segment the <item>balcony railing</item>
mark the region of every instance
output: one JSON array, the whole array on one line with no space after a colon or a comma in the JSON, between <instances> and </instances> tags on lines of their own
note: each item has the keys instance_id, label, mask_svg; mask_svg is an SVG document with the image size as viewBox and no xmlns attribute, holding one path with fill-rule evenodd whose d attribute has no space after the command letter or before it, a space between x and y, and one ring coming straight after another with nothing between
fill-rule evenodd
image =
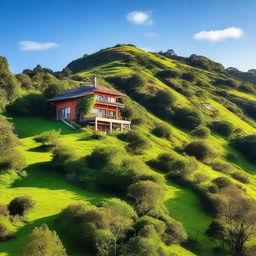
<instances>
[{"instance_id":1,"label":"balcony railing","mask_svg":"<svg viewBox=\"0 0 256 256\"><path fill-rule=\"evenodd\" d=\"M100 100L96 100L96 104L100 104L109 105L115 106L124 107L124 104L119 102L115 102Z\"/></svg>"},{"instance_id":2,"label":"balcony railing","mask_svg":"<svg viewBox=\"0 0 256 256\"><path fill-rule=\"evenodd\" d=\"M120 120L124 120L129 121L128 118L127 118L120 116L115 116L103 114L99 114L91 113L84 116L85 120L87 118L98 117L110 119Z\"/></svg>"}]
</instances>

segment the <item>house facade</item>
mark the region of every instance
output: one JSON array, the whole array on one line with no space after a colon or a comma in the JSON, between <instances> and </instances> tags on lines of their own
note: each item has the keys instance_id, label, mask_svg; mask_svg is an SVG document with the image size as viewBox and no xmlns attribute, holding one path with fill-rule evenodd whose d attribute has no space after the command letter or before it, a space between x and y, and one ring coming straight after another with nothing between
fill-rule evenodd
<instances>
[{"instance_id":1,"label":"house facade","mask_svg":"<svg viewBox=\"0 0 256 256\"><path fill-rule=\"evenodd\" d=\"M63 119L67 119L80 122L85 122L86 124L95 128L95 130L106 131L121 130L126 129L130 129L130 121L122 117L120 109L126 107L122 102L121 104L120 98L125 97L126 95L112 88L109 88L101 85L97 85L96 76L93 79L92 85L86 85L82 84L77 88L66 91L62 94L48 100L50 102L56 107L56 119L60 120ZM95 95L95 103L93 106L92 112L86 115L82 114L78 106L79 101L84 97L89 95Z\"/></svg>"}]
</instances>

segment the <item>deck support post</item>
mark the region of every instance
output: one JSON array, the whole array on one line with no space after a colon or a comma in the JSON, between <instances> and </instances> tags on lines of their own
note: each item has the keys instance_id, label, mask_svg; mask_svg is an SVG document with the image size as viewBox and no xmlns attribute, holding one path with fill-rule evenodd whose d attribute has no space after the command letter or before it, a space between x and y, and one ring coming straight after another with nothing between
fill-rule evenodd
<instances>
[{"instance_id":1,"label":"deck support post","mask_svg":"<svg viewBox=\"0 0 256 256\"><path fill-rule=\"evenodd\" d=\"M98 131L98 125L97 118L95 118L95 130Z\"/></svg>"},{"instance_id":2,"label":"deck support post","mask_svg":"<svg viewBox=\"0 0 256 256\"><path fill-rule=\"evenodd\" d=\"M131 128L131 125L129 123L128 125L128 130L132 129Z\"/></svg>"},{"instance_id":3,"label":"deck support post","mask_svg":"<svg viewBox=\"0 0 256 256\"><path fill-rule=\"evenodd\" d=\"M110 131L111 133L113 129L112 122L110 122Z\"/></svg>"},{"instance_id":4,"label":"deck support post","mask_svg":"<svg viewBox=\"0 0 256 256\"><path fill-rule=\"evenodd\" d=\"M121 123L121 130L123 133L123 123Z\"/></svg>"}]
</instances>

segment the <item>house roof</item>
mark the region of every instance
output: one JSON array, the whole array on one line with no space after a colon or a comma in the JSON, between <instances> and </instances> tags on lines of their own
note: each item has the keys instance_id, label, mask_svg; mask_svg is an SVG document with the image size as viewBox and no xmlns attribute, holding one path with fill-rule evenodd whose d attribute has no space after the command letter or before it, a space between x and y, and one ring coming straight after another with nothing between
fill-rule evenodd
<instances>
[{"instance_id":1,"label":"house roof","mask_svg":"<svg viewBox=\"0 0 256 256\"><path fill-rule=\"evenodd\" d=\"M126 96L126 94L122 93L117 90L100 85L99 84L96 88L92 85L87 85L81 84L79 87L65 91L64 93L56 96L52 98L47 100L48 101L58 101L67 99L71 99L83 97L83 96L91 94L94 92L99 92L117 96Z\"/></svg>"}]
</instances>

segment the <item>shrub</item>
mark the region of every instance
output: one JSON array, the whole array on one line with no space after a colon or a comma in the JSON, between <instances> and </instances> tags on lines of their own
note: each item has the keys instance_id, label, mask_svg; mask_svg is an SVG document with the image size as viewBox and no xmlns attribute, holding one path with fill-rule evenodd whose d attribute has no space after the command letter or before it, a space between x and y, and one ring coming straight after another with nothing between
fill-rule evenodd
<instances>
[{"instance_id":1,"label":"shrub","mask_svg":"<svg viewBox=\"0 0 256 256\"><path fill-rule=\"evenodd\" d=\"M230 174L230 172L235 168L232 165L225 162L221 160L217 160L219 159L215 160L214 162L210 163L211 167L215 170L222 173L229 174Z\"/></svg>"},{"instance_id":2,"label":"shrub","mask_svg":"<svg viewBox=\"0 0 256 256\"><path fill-rule=\"evenodd\" d=\"M38 135L33 139L37 142L41 143L42 145L49 146L56 146L61 135L61 130L51 130L44 132L39 135Z\"/></svg>"},{"instance_id":3,"label":"shrub","mask_svg":"<svg viewBox=\"0 0 256 256\"><path fill-rule=\"evenodd\" d=\"M245 184L249 183L249 179L247 175L246 177L246 175L242 173L237 171L238 172L233 172L231 175L233 178Z\"/></svg>"},{"instance_id":4,"label":"shrub","mask_svg":"<svg viewBox=\"0 0 256 256\"><path fill-rule=\"evenodd\" d=\"M199 126L202 122L202 119L200 114L195 110L188 108L179 108L175 110L175 112L173 118L174 123L179 126L186 129L192 130Z\"/></svg>"},{"instance_id":5,"label":"shrub","mask_svg":"<svg viewBox=\"0 0 256 256\"><path fill-rule=\"evenodd\" d=\"M186 239L188 240L181 245L188 250L196 253L197 254L201 254L202 250L202 246L201 243L200 243L196 240L192 238L188 238L190 239Z\"/></svg>"},{"instance_id":6,"label":"shrub","mask_svg":"<svg viewBox=\"0 0 256 256\"><path fill-rule=\"evenodd\" d=\"M216 153L206 142L202 141L194 141L192 142L186 146L184 150L188 155L196 157L197 160L203 161L216 157Z\"/></svg>"},{"instance_id":7,"label":"shrub","mask_svg":"<svg viewBox=\"0 0 256 256\"><path fill-rule=\"evenodd\" d=\"M230 181L231 180L225 177L217 177L219 178L215 178L212 182L216 184L217 185L219 189L221 189L228 186L232 184L232 182Z\"/></svg>"},{"instance_id":8,"label":"shrub","mask_svg":"<svg viewBox=\"0 0 256 256\"><path fill-rule=\"evenodd\" d=\"M196 75L195 74L190 72L187 72L182 74L182 79L187 80L193 82L191 81L195 81L196 77Z\"/></svg>"},{"instance_id":9,"label":"shrub","mask_svg":"<svg viewBox=\"0 0 256 256\"><path fill-rule=\"evenodd\" d=\"M203 138L201 139L207 138L210 134L210 130L206 127L199 127L195 128L194 130L192 130L191 134L196 137L199 138Z\"/></svg>"},{"instance_id":10,"label":"shrub","mask_svg":"<svg viewBox=\"0 0 256 256\"><path fill-rule=\"evenodd\" d=\"M136 154L138 154L142 153L145 149L149 148L149 144L148 141L141 136L137 133L133 131L131 131L126 133L120 134L119 133L118 138L126 142L129 142L128 146L127 144L127 149L131 151Z\"/></svg>"},{"instance_id":11,"label":"shrub","mask_svg":"<svg viewBox=\"0 0 256 256\"><path fill-rule=\"evenodd\" d=\"M7 216L9 215L9 211L7 206L5 205L0 204L0 215Z\"/></svg>"},{"instance_id":12,"label":"shrub","mask_svg":"<svg viewBox=\"0 0 256 256\"><path fill-rule=\"evenodd\" d=\"M173 70L169 69L168 70L164 70L160 71L155 75L160 78L165 78L167 79L172 78L176 78L180 77L180 73L178 71L171 69Z\"/></svg>"},{"instance_id":13,"label":"shrub","mask_svg":"<svg viewBox=\"0 0 256 256\"><path fill-rule=\"evenodd\" d=\"M45 224L38 227L34 228L31 234L29 235L27 243L24 246L22 252L22 256L39 256L37 255L45 256L54 255L63 256L67 256L66 251L62 244L62 243L57 234L55 231L51 231L46 224Z\"/></svg>"},{"instance_id":14,"label":"shrub","mask_svg":"<svg viewBox=\"0 0 256 256\"><path fill-rule=\"evenodd\" d=\"M131 120L131 125L139 125L143 123L143 119L139 118L135 118Z\"/></svg>"},{"instance_id":15,"label":"shrub","mask_svg":"<svg viewBox=\"0 0 256 256\"><path fill-rule=\"evenodd\" d=\"M132 110L131 109L126 107L127 108L121 109L121 116L126 118L130 118L132 115Z\"/></svg>"},{"instance_id":16,"label":"shrub","mask_svg":"<svg viewBox=\"0 0 256 256\"><path fill-rule=\"evenodd\" d=\"M128 189L128 195L136 200L136 202L139 212L143 213L144 214L155 208L160 204L161 206L165 194L163 188L157 184L151 181L140 181L140 182L130 185Z\"/></svg>"},{"instance_id":17,"label":"shrub","mask_svg":"<svg viewBox=\"0 0 256 256\"><path fill-rule=\"evenodd\" d=\"M119 147L111 146L107 147L102 147L94 149L90 156L88 158L88 163L89 167L96 169L108 168L114 166L120 166L121 164L122 158L125 153L123 149Z\"/></svg>"},{"instance_id":18,"label":"shrub","mask_svg":"<svg viewBox=\"0 0 256 256\"><path fill-rule=\"evenodd\" d=\"M234 140L233 139L233 144L246 158L254 164L256 164L256 133L255 135L251 135L243 137L238 138Z\"/></svg>"},{"instance_id":19,"label":"shrub","mask_svg":"<svg viewBox=\"0 0 256 256\"><path fill-rule=\"evenodd\" d=\"M231 136L234 131L234 127L230 122L226 121L215 121L210 124L211 129L217 132L222 135L227 137Z\"/></svg>"},{"instance_id":20,"label":"shrub","mask_svg":"<svg viewBox=\"0 0 256 256\"><path fill-rule=\"evenodd\" d=\"M100 140L102 140L107 137L103 134L103 133L95 131L94 131L91 137L93 139Z\"/></svg>"},{"instance_id":21,"label":"shrub","mask_svg":"<svg viewBox=\"0 0 256 256\"><path fill-rule=\"evenodd\" d=\"M160 124L156 126L152 131L152 133L158 137L163 137L169 139L171 135L171 130L167 125L163 124Z\"/></svg>"},{"instance_id":22,"label":"shrub","mask_svg":"<svg viewBox=\"0 0 256 256\"><path fill-rule=\"evenodd\" d=\"M8 208L10 215L18 215L23 216L29 210L34 207L34 201L29 197L16 197L9 203Z\"/></svg>"},{"instance_id":23,"label":"shrub","mask_svg":"<svg viewBox=\"0 0 256 256\"><path fill-rule=\"evenodd\" d=\"M5 241L11 238L13 234L5 225L0 223L0 241Z\"/></svg>"}]
</instances>

